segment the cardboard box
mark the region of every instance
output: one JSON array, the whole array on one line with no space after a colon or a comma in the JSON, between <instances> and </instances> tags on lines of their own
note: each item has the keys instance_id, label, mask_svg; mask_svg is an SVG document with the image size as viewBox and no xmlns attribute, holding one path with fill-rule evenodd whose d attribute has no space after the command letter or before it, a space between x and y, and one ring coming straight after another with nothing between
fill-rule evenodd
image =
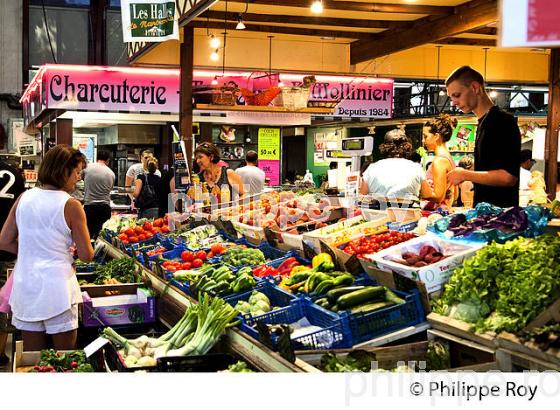
<instances>
[{"instance_id":1,"label":"cardboard box","mask_svg":"<svg viewBox=\"0 0 560 410\"><path fill-rule=\"evenodd\" d=\"M104 296L105 293L98 293L96 289L91 289L83 292L82 322L85 327L96 327L128 324L149 323L156 321L156 300L155 296L150 296L145 289L137 288L139 289L132 289L120 295L114 296Z\"/></svg>"},{"instance_id":2,"label":"cardboard box","mask_svg":"<svg viewBox=\"0 0 560 410\"><path fill-rule=\"evenodd\" d=\"M321 242L327 245L337 246L338 244L345 243L357 237L370 234L378 228L385 225L388 220L386 216L380 217L374 220L368 221L361 216L359 216L342 222L307 233L303 235L303 241L317 253L321 252Z\"/></svg>"},{"instance_id":3,"label":"cardboard box","mask_svg":"<svg viewBox=\"0 0 560 410\"><path fill-rule=\"evenodd\" d=\"M461 265L465 259L475 254L483 245L462 244L455 242L445 241L432 235L426 235L407 241L376 253L372 256L373 262L360 258L362 265L366 271L377 268L389 272L394 272L409 278L423 282L425 285L428 293L437 292L445 284L455 268ZM417 267L407 266L394 261L396 259L402 259L402 253L407 251L417 253L423 245L430 245L439 250L445 255L450 255L449 257L424 267Z\"/></svg>"}]
</instances>

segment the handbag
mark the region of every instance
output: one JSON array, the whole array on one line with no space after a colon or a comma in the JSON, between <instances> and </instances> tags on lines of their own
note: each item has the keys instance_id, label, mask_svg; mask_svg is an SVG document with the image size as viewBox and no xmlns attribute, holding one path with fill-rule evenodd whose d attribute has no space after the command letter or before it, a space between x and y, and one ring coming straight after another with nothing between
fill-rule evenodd
<instances>
[{"instance_id":1,"label":"handbag","mask_svg":"<svg viewBox=\"0 0 560 410\"><path fill-rule=\"evenodd\" d=\"M8 276L7 280L3 287L0 290L0 313L9 313L11 309L9 303L10 296L12 291L13 283L13 273Z\"/></svg>"}]
</instances>

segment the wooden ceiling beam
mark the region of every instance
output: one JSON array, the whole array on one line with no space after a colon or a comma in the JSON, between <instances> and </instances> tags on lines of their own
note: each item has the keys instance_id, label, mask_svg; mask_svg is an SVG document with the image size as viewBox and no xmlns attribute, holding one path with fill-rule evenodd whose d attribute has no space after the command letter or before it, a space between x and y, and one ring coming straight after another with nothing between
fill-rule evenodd
<instances>
[{"instance_id":1,"label":"wooden ceiling beam","mask_svg":"<svg viewBox=\"0 0 560 410\"><path fill-rule=\"evenodd\" d=\"M325 26L334 26L354 28L388 29L405 27L410 23L406 21L378 20L370 20L343 18L337 18L306 16L280 15L245 13L243 17L244 22L257 22L276 23ZM219 11L207 11L199 17L224 21L225 16L225 12ZM228 13L227 18L230 21L237 21L239 13Z\"/></svg>"},{"instance_id":2,"label":"wooden ceiling beam","mask_svg":"<svg viewBox=\"0 0 560 410\"><path fill-rule=\"evenodd\" d=\"M495 36L496 34L497 36L497 28L493 27L484 27L469 31L466 33L472 34L491 35Z\"/></svg>"},{"instance_id":3,"label":"wooden ceiling beam","mask_svg":"<svg viewBox=\"0 0 560 410\"><path fill-rule=\"evenodd\" d=\"M391 29L376 35L370 40L361 40L351 44L351 64L355 64L404 50L419 46L471 30L483 27L497 20L497 0L473 0L456 7L453 15L440 17L430 16L416 20L408 29Z\"/></svg>"},{"instance_id":4,"label":"wooden ceiling beam","mask_svg":"<svg viewBox=\"0 0 560 410\"><path fill-rule=\"evenodd\" d=\"M497 41L493 39L464 38L451 37L449 38L441 39L433 42L433 44L444 45L460 45L471 46L492 47L496 47Z\"/></svg>"},{"instance_id":5,"label":"wooden ceiling beam","mask_svg":"<svg viewBox=\"0 0 560 410\"><path fill-rule=\"evenodd\" d=\"M294 35L308 36L325 37L344 38L362 40L368 40L372 38L373 34L357 32L337 30L331 30L311 29L291 27L265 25L259 24L245 23L246 27L245 31ZM221 34L224 29L224 22L214 21L196 20L191 23L195 28L219 30ZM240 32L235 29L237 22L228 22L226 29L232 33Z\"/></svg>"},{"instance_id":6,"label":"wooden ceiling beam","mask_svg":"<svg viewBox=\"0 0 560 410\"><path fill-rule=\"evenodd\" d=\"M323 5L324 9L329 10L359 11L366 12L395 13L418 14L441 15L447 15L453 13L453 7L445 6L432 6L408 4L377 3L373 2L369 3L352 1L345 1L323 0ZM311 4L311 0L249 0L249 4L305 8L309 9ZM230 3L246 3L246 0L229 0Z\"/></svg>"}]
</instances>

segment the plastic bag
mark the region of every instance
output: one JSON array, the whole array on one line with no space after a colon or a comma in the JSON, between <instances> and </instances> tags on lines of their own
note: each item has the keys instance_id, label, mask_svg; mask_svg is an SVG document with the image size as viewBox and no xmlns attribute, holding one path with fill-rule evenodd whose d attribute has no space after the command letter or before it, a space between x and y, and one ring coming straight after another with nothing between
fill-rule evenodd
<instances>
[{"instance_id":1,"label":"plastic bag","mask_svg":"<svg viewBox=\"0 0 560 410\"><path fill-rule=\"evenodd\" d=\"M5 313L9 313L11 309L9 303L9 301L12 289L13 283L13 274L12 274L10 275L9 275L5 284L0 290L0 312Z\"/></svg>"}]
</instances>

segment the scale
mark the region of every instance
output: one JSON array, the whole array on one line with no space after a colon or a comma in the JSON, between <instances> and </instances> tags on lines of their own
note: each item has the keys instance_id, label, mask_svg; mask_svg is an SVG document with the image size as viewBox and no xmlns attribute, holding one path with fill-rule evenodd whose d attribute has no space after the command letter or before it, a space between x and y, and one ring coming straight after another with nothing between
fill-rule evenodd
<instances>
[{"instance_id":1,"label":"scale","mask_svg":"<svg viewBox=\"0 0 560 410\"><path fill-rule=\"evenodd\" d=\"M374 141L372 136L364 136L366 137L347 138L342 140L342 148L341 153L351 158L351 170L354 172L359 172L361 163L360 162L361 157L366 156L370 156L372 153L374 145Z\"/></svg>"}]
</instances>

